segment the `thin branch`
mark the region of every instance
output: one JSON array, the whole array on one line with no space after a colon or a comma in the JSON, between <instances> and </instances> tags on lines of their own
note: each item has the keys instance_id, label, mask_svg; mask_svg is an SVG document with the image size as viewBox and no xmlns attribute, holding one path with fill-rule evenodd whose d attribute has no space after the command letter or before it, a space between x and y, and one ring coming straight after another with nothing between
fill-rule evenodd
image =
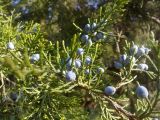
<instances>
[{"instance_id":1,"label":"thin branch","mask_svg":"<svg viewBox=\"0 0 160 120\"><path fill-rule=\"evenodd\" d=\"M148 18L149 18L155 22L156 23L160 25L160 19L157 18L153 16L148 16Z\"/></svg>"},{"instance_id":2,"label":"thin branch","mask_svg":"<svg viewBox=\"0 0 160 120\"><path fill-rule=\"evenodd\" d=\"M116 104L118 103L114 101L107 97L104 98L108 100L106 101L109 101L117 111L119 111L127 117L130 119L128 120L139 120L135 115L127 111L121 106L118 104Z\"/></svg>"}]
</instances>

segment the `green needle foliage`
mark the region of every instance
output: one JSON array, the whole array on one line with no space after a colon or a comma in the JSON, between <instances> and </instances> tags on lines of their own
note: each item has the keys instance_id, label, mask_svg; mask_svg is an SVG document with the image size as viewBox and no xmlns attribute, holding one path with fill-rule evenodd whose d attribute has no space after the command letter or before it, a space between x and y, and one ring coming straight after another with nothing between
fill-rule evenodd
<instances>
[{"instance_id":1,"label":"green needle foliage","mask_svg":"<svg viewBox=\"0 0 160 120\"><path fill-rule=\"evenodd\" d=\"M121 33L117 34L113 32L113 26L118 22L120 22L125 10L124 7L130 1L126 0L115 0L112 2L109 1L107 5L102 6L95 12L88 14L89 19L86 19L85 24L74 20L69 21L70 25L74 28L68 36L64 34L68 32L68 28L61 31L62 38L67 38L64 40L60 40L50 41L42 29L41 24L31 21L19 21L22 16L14 11L10 13L6 11L6 6L0 8L0 119L5 120L73 120L129 120L150 120L154 117L160 115L157 106L160 98L159 94L160 90L160 63L160 49L159 42L155 39L154 32L150 31L150 46L145 46L137 45L136 43L128 41ZM114 64L111 66L105 64L105 60L102 55L108 56L112 56L111 51L109 55L105 53L105 47L114 44L118 45L114 49L118 52L117 59L111 60ZM122 36L125 42L120 49L118 43ZM79 48L84 49L83 53L80 53ZM139 90L136 89L143 85L143 87ZM116 89L114 91L112 88L107 86L111 86ZM62 18L63 23L65 23Z\"/></svg>"}]
</instances>

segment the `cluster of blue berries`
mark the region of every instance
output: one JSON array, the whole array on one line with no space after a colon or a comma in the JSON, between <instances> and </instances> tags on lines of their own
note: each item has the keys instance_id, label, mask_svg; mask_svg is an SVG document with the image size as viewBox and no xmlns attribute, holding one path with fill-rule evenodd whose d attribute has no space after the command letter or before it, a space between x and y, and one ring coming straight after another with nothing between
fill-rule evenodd
<instances>
[{"instance_id":1,"label":"cluster of blue berries","mask_svg":"<svg viewBox=\"0 0 160 120\"><path fill-rule=\"evenodd\" d=\"M29 12L29 8L26 6L22 6L20 10L20 12L24 15L28 14ZM12 6L14 7L18 5L18 3L19 5L22 0L12 0L11 3Z\"/></svg>"},{"instance_id":2,"label":"cluster of blue berries","mask_svg":"<svg viewBox=\"0 0 160 120\"><path fill-rule=\"evenodd\" d=\"M95 22L88 24L87 23L84 27L84 33L90 34L88 33L93 33L94 36L98 38L96 39L103 39L105 37L103 32L99 32L95 31L101 26L102 26L102 25L107 23L107 20L102 20L98 23L95 23Z\"/></svg>"},{"instance_id":3,"label":"cluster of blue berries","mask_svg":"<svg viewBox=\"0 0 160 120\"><path fill-rule=\"evenodd\" d=\"M75 68L80 68L81 66L82 61L80 59L76 59L73 61L72 62L72 58L67 58L66 63L67 61L66 67L68 70L71 69L72 66L75 66Z\"/></svg>"},{"instance_id":4,"label":"cluster of blue berries","mask_svg":"<svg viewBox=\"0 0 160 120\"><path fill-rule=\"evenodd\" d=\"M133 62L131 63L135 63L136 62L136 58L132 56L128 56L125 54L121 55L120 54L119 60L118 60L114 62L114 66L116 69L120 69L124 67L130 63Z\"/></svg>"},{"instance_id":5,"label":"cluster of blue berries","mask_svg":"<svg viewBox=\"0 0 160 120\"><path fill-rule=\"evenodd\" d=\"M143 86L141 86L139 85L136 89L136 93L138 98L148 98L149 93L148 92L147 88ZM114 95L116 92L116 88L112 86L107 86L104 91L105 94L109 96Z\"/></svg>"},{"instance_id":6,"label":"cluster of blue berries","mask_svg":"<svg viewBox=\"0 0 160 120\"><path fill-rule=\"evenodd\" d=\"M89 56L83 55L85 51L83 48L78 48L77 51L78 58L74 58L74 61L69 55L68 58L64 61L66 62L66 66L67 72L65 72L66 78L69 81L74 81L76 78L76 73L74 72L74 68L76 68L76 72L77 70L81 70L83 69L86 76L87 75L88 75L93 72L92 71L90 68L90 64L91 65L93 61L91 57ZM85 43L87 46L91 47L93 43L93 41L96 42L102 40L103 40L105 39L105 35L102 31L98 31L98 29L99 29L101 25L106 24L107 21L105 20L100 20L102 21L98 23L98 24L94 22L87 24L84 26L83 32L80 37L80 38L84 44ZM100 74L104 73L105 70L101 67L98 67L96 72L95 70L95 73ZM84 70L84 68L80 69L78 69L82 67L83 65L85 68ZM84 58L83 61L79 58ZM73 73L75 74L68 74L69 71L69 73Z\"/></svg>"},{"instance_id":7,"label":"cluster of blue berries","mask_svg":"<svg viewBox=\"0 0 160 120\"><path fill-rule=\"evenodd\" d=\"M137 45L133 45L130 49L130 53L131 55L135 55L136 57L140 57L144 55L147 55L151 50L150 49L143 46L139 47Z\"/></svg>"},{"instance_id":8,"label":"cluster of blue berries","mask_svg":"<svg viewBox=\"0 0 160 120\"><path fill-rule=\"evenodd\" d=\"M99 7L103 5L108 1L106 0L87 0L87 2L86 6L91 9L95 10L99 8Z\"/></svg>"},{"instance_id":9,"label":"cluster of blue berries","mask_svg":"<svg viewBox=\"0 0 160 120\"><path fill-rule=\"evenodd\" d=\"M29 8L27 6L23 6L21 9L21 12L23 15L27 15L29 12Z\"/></svg>"},{"instance_id":10,"label":"cluster of blue berries","mask_svg":"<svg viewBox=\"0 0 160 120\"><path fill-rule=\"evenodd\" d=\"M70 82L71 81L75 81L76 80L76 76L75 72L74 72L71 70L73 66L76 68L81 68L82 64L82 61L79 59L72 60L72 58L68 57L66 60L67 64L66 62L66 67L68 71L66 73L66 80ZM84 49L82 48L78 48L77 50L77 54L78 56L82 56L84 53ZM86 58L85 62L86 60L86 64L90 65L89 64L90 62L89 58L90 57Z\"/></svg>"},{"instance_id":11,"label":"cluster of blue berries","mask_svg":"<svg viewBox=\"0 0 160 120\"><path fill-rule=\"evenodd\" d=\"M130 54L133 55L138 58L139 57L146 55L151 51L150 49L143 46L141 47L136 46L138 45L133 45L130 49ZM147 88L143 86L141 86L139 85L136 90L136 93L139 98L148 98L148 93L149 95ZM144 71L148 70L148 65L144 63L141 63L137 65L137 68L141 70L145 70Z\"/></svg>"},{"instance_id":12,"label":"cluster of blue berries","mask_svg":"<svg viewBox=\"0 0 160 120\"><path fill-rule=\"evenodd\" d=\"M86 75L89 75L91 71L88 67L90 66L92 62L92 58L89 56L85 56L84 59L83 63L82 62L81 59L77 58L74 60L71 58L69 56L66 60L66 66L67 72L64 72L66 79L68 82L75 81L76 79L76 74L73 70L73 68L74 68L78 69L82 67L82 64L86 65L85 66L86 68L84 72ZM83 55L85 51L83 48L78 48L76 54L77 52L78 57L83 57ZM99 74L100 74L104 73L104 69L102 67L98 67L97 72Z\"/></svg>"},{"instance_id":13,"label":"cluster of blue berries","mask_svg":"<svg viewBox=\"0 0 160 120\"><path fill-rule=\"evenodd\" d=\"M84 33L81 35L82 43L83 41L86 45L91 46L92 46L92 42L94 41L95 42L104 40L106 38L105 34L101 31L102 32L98 31L97 33L97 30L99 26L99 24L93 23L91 24L86 24L84 28Z\"/></svg>"},{"instance_id":14,"label":"cluster of blue berries","mask_svg":"<svg viewBox=\"0 0 160 120\"><path fill-rule=\"evenodd\" d=\"M115 68L120 69L124 67L130 63L133 63L133 66L135 66L139 69L144 71L148 70L148 65L144 63L141 63L137 65L136 63L139 59L141 57L148 54L150 51L150 49L143 47L145 46L139 47L137 45L133 45L129 50L129 55L125 54L121 55L120 56L117 62L116 60L114 63ZM136 93L139 98L148 98L148 91L146 87L142 86L139 85L136 90ZM109 94L106 90L115 91L114 87L106 87L105 92L107 96L108 95L112 95L114 94ZM115 93L114 91L113 93Z\"/></svg>"},{"instance_id":15,"label":"cluster of blue berries","mask_svg":"<svg viewBox=\"0 0 160 120\"><path fill-rule=\"evenodd\" d=\"M75 68L80 68L81 66L82 61L80 59L76 59L73 61L72 62L72 58L68 57L70 58L67 58L66 62L67 62L66 66L68 67L66 68L70 68L73 63L73 66L77 67ZM84 49L82 48L78 48L77 50L77 54L78 56L82 56L84 53ZM86 56L85 60L85 64L88 65L90 65L91 61L91 58L88 56Z\"/></svg>"},{"instance_id":16,"label":"cluster of blue berries","mask_svg":"<svg viewBox=\"0 0 160 120\"><path fill-rule=\"evenodd\" d=\"M21 1L22 0L12 0L11 3L12 6L14 6L18 5Z\"/></svg>"},{"instance_id":17,"label":"cluster of blue berries","mask_svg":"<svg viewBox=\"0 0 160 120\"><path fill-rule=\"evenodd\" d=\"M137 68L143 71L147 71L148 69L148 65L143 63L140 64L139 65L138 63Z\"/></svg>"},{"instance_id":18,"label":"cluster of blue berries","mask_svg":"<svg viewBox=\"0 0 160 120\"><path fill-rule=\"evenodd\" d=\"M67 82L75 81L76 79L76 74L73 70L72 72L72 66L75 66L75 68L80 68L82 64L82 61L79 59L72 60L72 58L68 57L66 60L66 67L68 71L65 73L65 75ZM82 48L78 48L77 50L77 54L80 56L82 56L84 53L84 49Z\"/></svg>"},{"instance_id":19,"label":"cluster of blue berries","mask_svg":"<svg viewBox=\"0 0 160 120\"><path fill-rule=\"evenodd\" d=\"M52 17L52 10L53 12L52 7L49 7L48 10L48 19L51 19Z\"/></svg>"},{"instance_id":20,"label":"cluster of blue berries","mask_svg":"<svg viewBox=\"0 0 160 120\"><path fill-rule=\"evenodd\" d=\"M138 86L136 90L136 93L139 98L148 98L148 90L143 86ZM125 55L121 55L119 59L119 62L116 62L116 68L120 68L124 65L129 63L128 58L127 60L127 55L123 54ZM76 79L76 73L71 70L70 70L66 72L65 75L67 82L75 81ZM114 95L116 91L116 88L112 86L107 86L104 91L106 95ZM32 63L33 62L39 61L40 57L40 55L38 54L33 54L30 59ZM81 66L81 60L79 59L75 59L77 60L74 60L73 64L76 68L80 68ZM139 63L138 68L144 70L148 70L148 66L145 64L140 64ZM85 64L88 65L90 65L92 61L92 59L88 56L86 56L85 60ZM13 50L15 48L13 42L9 42L7 45L7 48L11 50ZM82 48L78 48L77 50L77 54L80 56L82 56L84 53L84 49ZM71 57L70 59L69 57L67 60L67 67L71 67L72 61ZM104 69L100 67L97 70L98 73L104 73ZM91 70L87 69L85 71L86 74L89 74ZM11 95L14 100L16 100L16 98L17 98L15 94L14 94L12 95ZM134 48L130 49L133 50L133 49Z\"/></svg>"},{"instance_id":21,"label":"cluster of blue berries","mask_svg":"<svg viewBox=\"0 0 160 120\"><path fill-rule=\"evenodd\" d=\"M133 45L130 49L130 54L136 57L137 58L141 57L148 54L151 50L150 49L143 46L139 47L137 45ZM144 71L148 70L148 65L144 63L141 63L137 65L137 68Z\"/></svg>"},{"instance_id":22,"label":"cluster of blue berries","mask_svg":"<svg viewBox=\"0 0 160 120\"><path fill-rule=\"evenodd\" d=\"M30 58L31 63L33 63L39 61L40 57L40 54L36 53L38 54L33 54ZM12 42L8 42L7 45L7 49L10 50L14 50L15 48L14 43Z\"/></svg>"},{"instance_id":23,"label":"cluster of blue berries","mask_svg":"<svg viewBox=\"0 0 160 120\"><path fill-rule=\"evenodd\" d=\"M47 12L46 22L47 24L56 19L55 15L54 17L54 12L51 6L51 4L48 8L48 14Z\"/></svg>"},{"instance_id":24,"label":"cluster of blue berries","mask_svg":"<svg viewBox=\"0 0 160 120\"><path fill-rule=\"evenodd\" d=\"M135 64L137 59L142 56L147 55L150 51L150 49L143 46L141 47L136 46L138 45L133 45L130 49L129 51L129 55L126 54L120 55L119 60L114 62L114 66L116 69L120 69L124 67L128 64L132 62L133 63ZM141 70L148 70L148 65L143 63L141 63L137 65L137 68Z\"/></svg>"},{"instance_id":25,"label":"cluster of blue berries","mask_svg":"<svg viewBox=\"0 0 160 120\"><path fill-rule=\"evenodd\" d=\"M86 2L85 7L86 7L92 10L97 10L99 7L104 5L105 3L106 5L107 0L86 0ZM78 2L75 8L76 10L77 11L81 11L82 9L80 4ZM83 6L84 6L84 5L83 4Z\"/></svg>"}]
</instances>

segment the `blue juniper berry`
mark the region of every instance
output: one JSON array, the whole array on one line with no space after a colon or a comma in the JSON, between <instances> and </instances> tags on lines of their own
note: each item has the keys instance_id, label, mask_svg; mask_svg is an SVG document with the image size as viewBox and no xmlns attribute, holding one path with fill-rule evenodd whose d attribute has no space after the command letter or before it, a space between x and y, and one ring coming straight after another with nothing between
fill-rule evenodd
<instances>
[{"instance_id":1,"label":"blue juniper berry","mask_svg":"<svg viewBox=\"0 0 160 120\"><path fill-rule=\"evenodd\" d=\"M67 71L66 74L66 78L67 82L75 81L76 80L76 76L75 72L71 71Z\"/></svg>"},{"instance_id":2,"label":"blue juniper berry","mask_svg":"<svg viewBox=\"0 0 160 120\"><path fill-rule=\"evenodd\" d=\"M33 54L30 59L31 61L32 62L39 61L40 57L40 54Z\"/></svg>"},{"instance_id":3,"label":"blue juniper berry","mask_svg":"<svg viewBox=\"0 0 160 120\"><path fill-rule=\"evenodd\" d=\"M14 101L16 101L18 97L17 93L13 93L13 91L10 95L10 98Z\"/></svg>"},{"instance_id":4,"label":"blue juniper berry","mask_svg":"<svg viewBox=\"0 0 160 120\"><path fill-rule=\"evenodd\" d=\"M125 64L126 64L127 56L126 54L122 54L124 55L120 55L119 60L120 63Z\"/></svg>"},{"instance_id":5,"label":"blue juniper berry","mask_svg":"<svg viewBox=\"0 0 160 120\"><path fill-rule=\"evenodd\" d=\"M97 26L97 24L96 23L92 23L91 27L93 31Z\"/></svg>"},{"instance_id":6,"label":"blue juniper berry","mask_svg":"<svg viewBox=\"0 0 160 120\"><path fill-rule=\"evenodd\" d=\"M8 44L7 42L7 49L10 49L11 50L15 49L13 42L9 42Z\"/></svg>"},{"instance_id":7,"label":"blue juniper berry","mask_svg":"<svg viewBox=\"0 0 160 120\"><path fill-rule=\"evenodd\" d=\"M84 49L82 48L78 48L77 50L77 54L80 56L84 54Z\"/></svg>"},{"instance_id":8,"label":"blue juniper berry","mask_svg":"<svg viewBox=\"0 0 160 120\"><path fill-rule=\"evenodd\" d=\"M141 70L148 70L148 66L149 65L145 64L141 63L143 64L138 64L137 68Z\"/></svg>"},{"instance_id":9,"label":"blue juniper berry","mask_svg":"<svg viewBox=\"0 0 160 120\"><path fill-rule=\"evenodd\" d=\"M90 32L91 28L90 24L86 24L84 28L85 33L86 32Z\"/></svg>"},{"instance_id":10,"label":"blue juniper berry","mask_svg":"<svg viewBox=\"0 0 160 120\"><path fill-rule=\"evenodd\" d=\"M81 36L82 41L85 42L89 39L89 36L84 34L84 35Z\"/></svg>"},{"instance_id":11,"label":"blue juniper berry","mask_svg":"<svg viewBox=\"0 0 160 120\"><path fill-rule=\"evenodd\" d=\"M77 59L75 61L75 66L76 68L80 68L81 66L81 60Z\"/></svg>"},{"instance_id":12,"label":"blue juniper berry","mask_svg":"<svg viewBox=\"0 0 160 120\"><path fill-rule=\"evenodd\" d=\"M99 39L104 39L104 33L100 32L99 31L96 35L96 37L99 41Z\"/></svg>"},{"instance_id":13,"label":"blue juniper berry","mask_svg":"<svg viewBox=\"0 0 160 120\"><path fill-rule=\"evenodd\" d=\"M114 66L116 69L120 69L124 67L123 66L120 62L116 61L114 62Z\"/></svg>"},{"instance_id":14,"label":"blue juniper berry","mask_svg":"<svg viewBox=\"0 0 160 120\"><path fill-rule=\"evenodd\" d=\"M141 47L139 47L136 55L139 57L149 53L150 49L146 48L143 46Z\"/></svg>"},{"instance_id":15,"label":"blue juniper berry","mask_svg":"<svg viewBox=\"0 0 160 120\"><path fill-rule=\"evenodd\" d=\"M11 6L15 6L19 4L21 0L12 0L11 4L13 5Z\"/></svg>"},{"instance_id":16,"label":"blue juniper berry","mask_svg":"<svg viewBox=\"0 0 160 120\"><path fill-rule=\"evenodd\" d=\"M88 65L92 64L91 63L91 59L88 55L85 60L85 64Z\"/></svg>"},{"instance_id":17,"label":"blue juniper berry","mask_svg":"<svg viewBox=\"0 0 160 120\"><path fill-rule=\"evenodd\" d=\"M133 45L130 49L130 54L133 55L137 54L138 50L138 46L137 45Z\"/></svg>"},{"instance_id":18,"label":"blue juniper berry","mask_svg":"<svg viewBox=\"0 0 160 120\"><path fill-rule=\"evenodd\" d=\"M114 95L116 91L116 88L112 86L107 86L104 91L106 95Z\"/></svg>"},{"instance_id":19,"label":"blue juniper berry","mask_svg":"<svg viewBox=\"0 0 160 120\"><path fill-rule=\"evenodd\" d=\"M138 86L136 89L136 93L139 98L148 98L148 93L149 95L147 88L143 86Z\"/></svg>"},{"instance_id":20,"label":"blue juniper berry","mask_svg":"<svg viewBox=\"0 0 160 120\"><path fill-rule=\"evenodd\" d=\"M87 0L87 7L89 7L89 8L94 10L98 9L99 3L99 1L97 0Z\"/></svg>"},{"instance_id":21,"label":"blue juniper berry","mask_svg":"<svg viewBox=\"0 0 160 120\"><path fill-rule=\"evenodd\" d=\"M25 6L24 5L21 9L23 15L24 14L25 15L29 13L29 8L28 8Z\"/></svg>"}]
</instances>

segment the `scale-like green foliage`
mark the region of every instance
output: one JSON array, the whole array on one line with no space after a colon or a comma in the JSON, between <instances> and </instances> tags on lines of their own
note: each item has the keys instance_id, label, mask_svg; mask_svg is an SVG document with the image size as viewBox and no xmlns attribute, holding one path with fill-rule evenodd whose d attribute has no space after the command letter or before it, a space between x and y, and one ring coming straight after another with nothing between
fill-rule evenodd
<instances>
[{"instance_id":1,"label":"scale-like green foliage","mask_svg":"<svg viewBox=\"0 0 160 120\"><path fill-rule=\"evenodd\" d=\"M55 119L59 120L91 120L97 120L101 119L108 120L129 120L151 119L155 113L160 114L155 110L159 101L159 86L160 82L159 77L159 71L160 67L159 63L160 59L159 55L160 53L159 45L154 36L154 32L150 32L150 46L141 46L131 42L128 42L127 39L123 38L122 33L117 34L113 32L113 27L115 23L120 22L125 10L124 7L130 1L126 0L113 0L115 1L110 1L105 5L98 8L98 10L90 10L87 15L89 19L85 19L85 24L80 21L73 20L72 15L67 17L72 18L72 20L65 23L67 16L60 15L61 20L56 23L61 25L61 28L66 28L60 33L66 40L51 41L47 39L49 34L44 33L42 25L34 22L36 21L20 21L23 15L18 14L14 11L10 13L6 11L6 6L0 9L0 94L0 119L5 120L15 119L16 120L51 120ZM111 60L114 64L111 66L105 64L102 54L106 56L112 56L113 52L107 52L111 55L105 54L106 43L109 46L116 44L117 45L115 49L118 53L119 58ZM118 48L118 43L122 37L124 40L123 48ZM43 8L43 1L34 1L39 5L39 8ZM148 81L155 86L153 90L151 90L146 81ZM143 83L145 87L141 90L137 90L135 89ZM53 1L59 8L64 7L57 1ZM70 27L74 27L69 35L65 35ZM84 49L83 55L76 51L80 48ZM111 86L109 89L105 90L106 86ZM66 0L63 4L70 3ZM81 63L76 63L75 61L79 61ZM65 26L69 23L69 27ZM105 57L109 59L111 57Z\"/></svg>"}]
</instances>

